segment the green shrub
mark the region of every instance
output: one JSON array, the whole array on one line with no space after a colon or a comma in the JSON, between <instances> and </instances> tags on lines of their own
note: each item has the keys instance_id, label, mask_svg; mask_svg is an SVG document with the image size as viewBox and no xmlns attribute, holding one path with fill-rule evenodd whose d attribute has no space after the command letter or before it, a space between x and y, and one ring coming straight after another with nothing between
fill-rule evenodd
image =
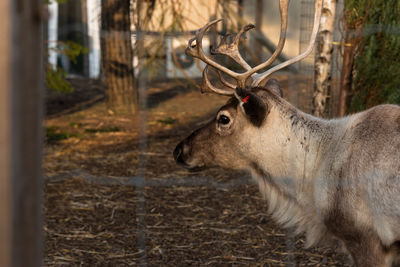
<instances>
[{"instance_id":1,"label":"green shrub","mask_svg":"<svg viewBox=\"0 0 400 267\"><path fill-rule=\"evenodd\" d=\"M347 0L345 7L347 22L351 29L361 29L362 35L357 37L357 46L354 64L353 95L350 105L350 111L355 112L383 103L391 103L400 104L400 1L396 0Z\"/></svg>"}]
</instances>

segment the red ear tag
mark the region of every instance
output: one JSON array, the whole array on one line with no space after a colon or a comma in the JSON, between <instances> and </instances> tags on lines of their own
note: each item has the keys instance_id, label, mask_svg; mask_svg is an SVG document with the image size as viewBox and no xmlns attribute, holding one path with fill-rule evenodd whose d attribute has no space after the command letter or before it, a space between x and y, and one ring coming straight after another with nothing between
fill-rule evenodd
<instances>
[{"instance_id":1,"label":"red ear tag","mask_svg":"<svg viewBox=\"0 0 400 267\"><path fill-rule=\"evenodd\" d=\"M246 103L250 97L250 95L247 96L243 99L242 100L243 103Z\"/></svg>"}]
</instances>

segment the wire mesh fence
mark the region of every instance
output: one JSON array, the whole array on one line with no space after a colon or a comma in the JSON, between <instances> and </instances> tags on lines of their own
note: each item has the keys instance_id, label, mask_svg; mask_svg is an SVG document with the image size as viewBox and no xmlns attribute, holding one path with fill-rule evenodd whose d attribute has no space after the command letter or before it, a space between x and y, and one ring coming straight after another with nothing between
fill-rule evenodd
<instances>
[{"instance_id":1,"label":"wire mesh fence","mask_svg":"<svg viewBox=\"0 0 400 267\"><path fill-rule=\"evenodd\" d=\"M139 1L130 1L134 8L128 12L131 30L121 35L121 25L117 23L110 28L96 28L107 23L100 20L101 8L107 1L82 1L67 1L66 5L86 7L86 22L81 24L88 36L82 39L81 45L89 47L88 53L80 55L75 62L62 53L49 53L49 61L70 70L68 78L74 86L75 92L67 96L49 95L47 102L63 101L70 96L74 104L63 112L55 112L46 122L47 140L45 164L45 233L46 239L45 264L50 266L63 265L99 265L179 266L200 265L223 266L227 265L264 266L349 266L349 261L343 254L328 248L304 249L304 237L295 237L291 230L282 230L269 219L265 203L248 174L217 169L191 173L176 167L171 154L178 141L207 121L226 100L222 97L200 95L197 90L202 65L185 56L184 51L189 34L193 34L193 29L187 29L185 35L178 31L164 32L143 29L139 22L132 23L140 8ZM277 74L287 99L305 111L311 111L313 72L313 55L301 63L296 73L289 71ZM126 113L116 114L110 106L102 102L109 87L116 85L117 89L131 87L138 99L135 115ZM301 1L299 39L290 40L302 51L308 42L313 16L313 1ZM200 26L213 17L229 9L238 14L236 1L204 1L204 14L215 7L217 11L188 18L192 24ZM160 14L154 1L144 1L141 8L158 18L168 20ZM110 60L99 41L106 36L113 36ZM71 25L55 20L59 31L66 31ZM125 76L122 69L135 79L117 81ZM49 38L58 34L53 25L49 30ZM60 3L58 12L70 15ZM189 1L189 10L199 6ZM132 54L124 53L127 46L132 48ZM164 6L173 5L173 1L163 1ZM111 75L115 78L112 83L105 82ZM246 45L251 51L252 36ZM95 94L103 97L91 102ZM118 5L117 1L108 1L109 5ZM203 22L192 20L206 16ZM228 22L223 28L237 24ZM131 61L134 68L125 68ZM264 48L264 56L268 55L268 48ZM208 43L215 42L210 35ZM190 83L183 79L189 75ZM181 11L182 6L171 13ZM244 20L252 20L249 14ZM182 31L179 25L172 25ZM91 95L94 86L97 91ZM89 99L82 99L85 93ZM121 104L127 97L122 96Z\"/></svg>"}]
</instances>

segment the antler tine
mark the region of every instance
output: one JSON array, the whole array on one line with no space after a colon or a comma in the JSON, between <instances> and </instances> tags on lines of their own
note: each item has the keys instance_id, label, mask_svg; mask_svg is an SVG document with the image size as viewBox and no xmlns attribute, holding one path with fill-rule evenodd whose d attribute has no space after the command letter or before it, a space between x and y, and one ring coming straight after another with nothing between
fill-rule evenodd
<instances>
[{"instance_id":1,"label":"antler tine","mask_svg":"<svg viewBox=\"0 0 400 267\"><path fill-rule=\"evenodd\" d=\"M213 92L221 95L232 96L234 95L234 91L219 89L212 85L208 78L208 66L206 66L203 71L203 80L201 88L201 92L203 93L208 92ZM237 86L232 87L234 88L230 87L233 89Z\"/></svg>"},{"instance_id":2,"label":"antler tine","mask_svg":"<svg viewBox=\"0 0 400 267\"><path fill-rule=\"evenodd\" d=\"M239 42L243 34L251 29L255 28L255 26L251 24L248 24L240 30L240 32L236 34L234 39L232 43L228 43L228 38L233 35L227 35L223 37L219 45L216 49L211 49L211 54L219 54L228 56L231 58L240 65L247 71L251 70L252 69L250 65L243 59L239 51Z\"/></svg>"},{"instance_id":3,"label":"antler tine","mask_svg":"<svg viewBox=\"0 0 400 267\"><path fill-rule=\"evenodd\" d=\"M202 61L218 70L219 70L236 79L240 74L230 70L205 55L204 51L202 47L202 40L206 31L212 26L221 21L223 20L221 19L217 19L206 24L205 26L198 30L195 37L189 40L188 45L188 46L185 51L187 55L201 59ZM192 45L192 44L195 39L196 42L196 46Z\"/></svg>"},{"instance_id":4,"label":"antler tine","mask_svg":"<svg viewBox=\"0 0 400 267\"><path fill-rule=\"evenodd\" d=\"M323 0L317 0L315 4L315 10L314 23L312 33L311 35L309 44L305 51L299 55L276 66L264 72L259 74L255 74L253 78L252 86L257 86L270 75L275 72L287 66L299 61L309 55L312 51L315 44L316 38L318 32L320 21L322 10L322 4Z\"/></svg>"},{"instance_id":5,"label":"antler tine","mask_svg":"<svg viewBox=\"0 0 400 267\"><path fill-rule=\"evenodd\" d=\"M212 26L223 20L221 19L215 20L208 23L197 32L195 37L189 40L188 46L186 50L187 55L198 58L207 64L203 72L203 77L202 92L212 92L224 95L234 95L234 91L218 89L211 84L208 78L208 65L216 69L220 79L223 84L231 89L237 88L235 86L224 79L221 72L225 73L235 79L238 87L245 87L246 81L249 77L253 78L252 86L257 86L270 75L275 72L306 57L313 49L318 31L322 10L322 4L323 0L317 0L315 4L315 10L314 25L309 45L303 53L268 70L259 74L256 72L270 65L279 55L282 51L285 44L287 27L288 13L288 7L290 0L280 0L281 25L279 42L276 49L269 59L253 68L242 58L238 47L241 36L246 32L254 27L251 23L242 28L231 43L227 42L228 37L224 37L217 48L212 50L212 54L222 54L230 57L247 70L243 73L237 73L219 64L211 58L206 56L202 47L202 40L206 31ZM193 41L197 42L193 46Z\"/></svg>"},{"instance_id":6,"label":"antler tine","mask_svg":"<svg viewBox=\"0 0 400 267\"><path fill-rule=\"evenodd\" d=\"M276 49L269 59L268 59L264 62L252 68L246 72L241 75L247 80L248 77L253 76L253 78L257 75L256 72L272 64L282 51L285 44L286 38L287 25L288 17L288 7L290 0L280 0L280 5L281 23L280 36L278 44Z\"/></svg>"},{"instance_id":7,"label":"antler tine","mask_svg":"<svg viewBox=\"0 0 400 267\"><path fill-rule=\"evenodd\" d=\"M220 71L217 70L217 73L220 80L222 84L234 90L236 87L236 85L234 85L225 80L225 79L222 75Z\"/></svg>"},{"instance_id":8,"label":"antler tine","mask_svg":"<svg viewBox=\"0 0 400 267\"><path fill-rule=\"evenodd\" d=\"M247 64L241 56L238 50L238 46L240 39L241 35L254 27L254 26L250 24L241 29L241 30L236 36L231 45L223 44L212 52L223 54L228 56L232 58L243 67L247 70L243 73L234 73L234 75L227 72L223 69L215 67L220 70L232 77L236 79L239 87L245 87L246 81L250 76L254 77L258 77L256 72L270 65L279 55L283 49L285 43L286 37L288 14L288 10L289 0L280 0L281 27L280 34L280 38L276 49L269 59L253 68ZM210 23L203 27L200 31L208 27ZM226 39L221 40L225 43ZM208 64L214 67L214 65Z\"/></svg>"}]
</instances>

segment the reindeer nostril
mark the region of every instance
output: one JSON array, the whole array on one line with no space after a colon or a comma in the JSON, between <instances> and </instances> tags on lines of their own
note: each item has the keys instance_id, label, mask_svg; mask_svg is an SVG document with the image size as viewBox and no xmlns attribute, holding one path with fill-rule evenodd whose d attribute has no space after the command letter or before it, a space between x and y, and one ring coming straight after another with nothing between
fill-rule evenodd
<instances>
[{"instance_id":1,"label":"reindeer nostril","mask_svg":"<svg viewBox=\"0 0 400 267\"><path fill-rule=\"evenodd\" d=\"M175 149L173 153L174 158L176 162L181 164L185 164L183 157L183 142L182 142L178 144Z\"/></svg>"}]
</instances>

